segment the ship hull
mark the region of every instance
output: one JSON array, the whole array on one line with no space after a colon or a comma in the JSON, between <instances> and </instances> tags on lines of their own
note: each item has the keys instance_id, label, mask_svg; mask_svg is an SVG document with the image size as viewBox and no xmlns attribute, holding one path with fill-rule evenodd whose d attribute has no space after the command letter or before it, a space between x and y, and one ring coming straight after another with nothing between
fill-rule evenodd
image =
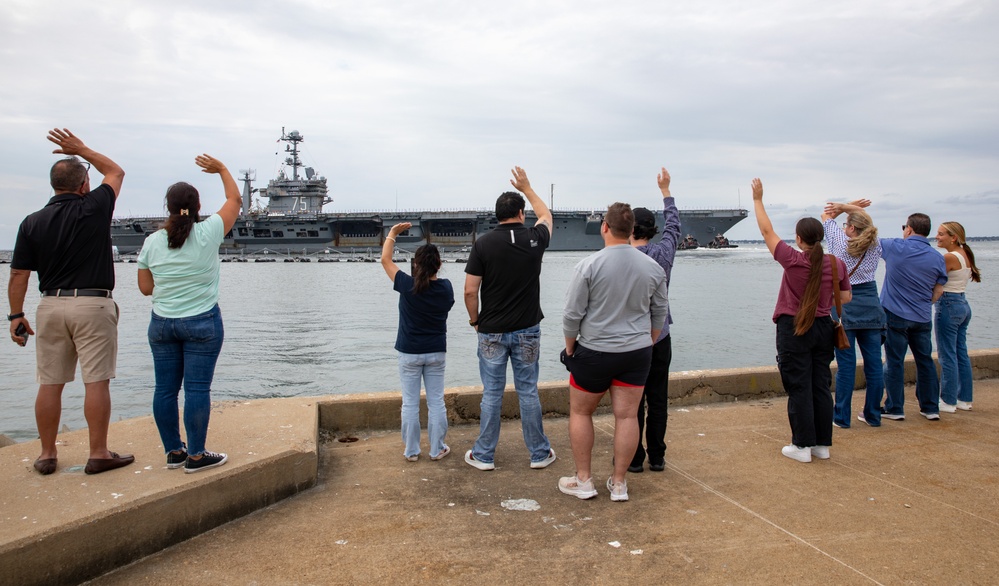
<instances>
[{"instance_id":1,"label":"ship hull","mask_svg":"<svg viewBox=\"0 0 999 586\"><path fill-rule=\"evenodd\" d=\"M249 254L267 251L288 254L313 254L319 252L348 252L368 249L379 250L389 230L395 223L408 222L413 226L397 238L397 248L412 249L429 242L445 250L458 250L471 246L480 237L495 228L498 224L493 213L484 211L455 211L441 212L417 211L413 212L368 212L324 214L320 216L245 215L238 220L219 250L224 254ZM599 231L601 214L584 211L553 211L553 235L549 251L584 251L600 249L603 245ZM691 235L704 245L747 217L748 213L745 209L724 209L720 210L680 210L682 236ZM120 254L134 254L140 250L146 236L159 228L165 218L129 218L115 220L112 224L112 240ZM528 213L528 225L535 223L534 213Z\"/></svg>"}]
</instances>

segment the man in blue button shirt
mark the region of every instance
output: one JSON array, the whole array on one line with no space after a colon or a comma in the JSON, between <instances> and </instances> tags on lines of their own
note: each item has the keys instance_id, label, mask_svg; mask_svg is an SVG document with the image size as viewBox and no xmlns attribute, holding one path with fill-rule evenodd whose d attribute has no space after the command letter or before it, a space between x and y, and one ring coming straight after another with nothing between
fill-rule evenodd
<instances>
[{"instance_id":1,"label":"man in blue button shirt","mask_svg":"<svg viewBox=\"0 0 999 586\"><path fill-rule=\"evenodd\" d=\"M943 256L933 249L929 240L931 221L926 214L916 213L909 216L903 228L903 238L884 238L880 240L886 267L886 273L881 295L881 302L887 317L886 361L884 375L887 398L882 410L884 419L904 420L904 361L907 350L911 348L917 369L916 393L921 415L930 420L939 420L939 389L936 369L931 353L932 304L940 297L947 275Z\"/></svg>"}]
</instances>

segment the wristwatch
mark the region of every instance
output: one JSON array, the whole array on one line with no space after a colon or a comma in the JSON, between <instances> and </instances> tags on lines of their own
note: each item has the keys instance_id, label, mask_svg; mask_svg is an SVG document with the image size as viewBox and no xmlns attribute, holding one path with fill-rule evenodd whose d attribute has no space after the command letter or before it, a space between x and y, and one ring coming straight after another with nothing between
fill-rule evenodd
<instances>
[{"instance_id":1,"label":"wristwatch","mask_svg":"<svg viewBox=\"0 0 999 586\"><path fill-rule=\"evenodd\" d=\"M476 320L469 320L469 325L473 327L477 326L479 322Z\"/></svg>"},{"instance_id":2,"label":"wristwatch","mask_svg":"<svg viewBox=\"0 0 999 586\"><path fill-rule=\"evenodd\" d=\"M12 321L16 319L22 318L25 316L24 312L19 312L21 313L13 314L8 314L7 317L8 321Z\"/></svg>"}]
</instances>

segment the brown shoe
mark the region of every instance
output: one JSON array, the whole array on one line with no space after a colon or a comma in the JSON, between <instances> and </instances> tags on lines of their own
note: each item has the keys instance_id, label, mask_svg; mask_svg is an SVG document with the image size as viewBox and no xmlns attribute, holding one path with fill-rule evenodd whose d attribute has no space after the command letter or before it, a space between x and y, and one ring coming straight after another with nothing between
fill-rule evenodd
<instances>
[{"instance_id":1,"label":"brown shoe","mask_svg":"<svg viewBox=\"0 0 999 586\"><path fill-rule=\"evenodd\" d=\"M84 470L86 474L97 474L126 466L134 461L134 456L128 454L124 455L120 455L114 452L110 452L112 457L108 459L89 459Z\"/></svg>"},{"instance_id":2,"label":"brown shoe","mask_svg":"<svg viewBox=\"0 0 999 586\"><path fill-rule=\"evenodd\" d=\"M43 475L48 475L54 473L57 467L57 458L51 458L49 459L36 459L33 466L36 471Z\"/></svg>"}]
</instances>

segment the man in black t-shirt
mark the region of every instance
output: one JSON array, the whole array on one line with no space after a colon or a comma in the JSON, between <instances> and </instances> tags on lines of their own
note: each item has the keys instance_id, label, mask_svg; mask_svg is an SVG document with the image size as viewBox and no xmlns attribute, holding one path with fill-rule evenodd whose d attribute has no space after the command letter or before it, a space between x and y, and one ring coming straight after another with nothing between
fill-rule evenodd
<instances>
[{"instance_id":1,"label":"man in black t-shirt","mask_svg":"<svg viewBox=\"0 0 999 586\"><path fill-rule=\"evenodd\" d=\"M519 193L505 191L496 202L496 214L499 225L491 232L478 239L473 246L466 267L464 298L471 324L478 332L478 355L483 392L480 409L480 433L472 449L466 452L465 462L479 470L493 470L495 449L499 439L501 407L506 384L507 361L513 366L515 387L519 400L523 436L531 457L531 468L539 469L549 466L556 457L544 432L537 386L539 370L541 308L539 279L543 254L550 241L553 223L551 212L533 190L523 169L515 167L511 184L527 197L537 218L535 227L525 227L525 201Z\"/></svg>"},{"instance_id":2,"label":"man in black t-shirt","mask_svg":"<svg viewBox=\"0 0 999 586\"><path fill-rule=\"evenodd\" d=\"M50 181L55 194L44 208L28 216L19 227L12 259L8 290L11 340L23 347L34 332L24 313L23 306L31 272L37 271L42 298L35 314L39 333L36 342L37 379L40 386L34 406L42 450L33 467L43 475L52 474L57 468L56 440L61 412L61 396L65 383L73 381L78 361L85 388L84 414L89 428L90 456L84 472L94 474L125 466L135 459L130 455L119 455L107 449L107 438L111 409L109 380L115 376L118 310L111 293L115 284L110 223L124 175L123 170L107 157L89 148L67 129L52 129L47 138L59 147L53 153L70 155L58 161L51 168ZM102 184L91 192L89 178L91 163L103 176Z\"/></svg>"}]
</instances>

